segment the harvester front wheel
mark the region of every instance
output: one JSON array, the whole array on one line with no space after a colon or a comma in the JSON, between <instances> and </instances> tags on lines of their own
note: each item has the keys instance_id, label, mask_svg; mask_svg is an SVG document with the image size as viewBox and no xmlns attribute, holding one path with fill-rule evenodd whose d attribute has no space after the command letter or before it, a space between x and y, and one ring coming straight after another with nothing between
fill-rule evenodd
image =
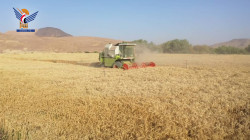
<instances>
[{"instance_id":1,"label":"harvester front wheel","mask_svg":"<svg viewBox=\"0 0 250 140\"><path fill-rule=\"evenodd\" d=\"M121 68L122 67L122 63L120 61L116 61L113 65L113 68Z\"/></svg>"}]
</instances>

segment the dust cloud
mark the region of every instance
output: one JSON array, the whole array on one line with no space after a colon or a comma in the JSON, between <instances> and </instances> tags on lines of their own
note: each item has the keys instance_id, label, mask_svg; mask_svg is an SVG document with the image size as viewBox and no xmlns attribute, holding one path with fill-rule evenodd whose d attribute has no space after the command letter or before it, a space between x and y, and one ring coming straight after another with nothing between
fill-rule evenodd
<instances>
[{"instance_id":1,"label":"dust cloud","mask_svg":"<svg viewBox=\"0 0 250 140\"><path fill-rule=\"evenodd\" d=\"M135 62L139 64L140 64L144 62L154 62L156 63L158 56L157 58L157 54L161 54L157 51L155 51L151 50L145 46L139 45L137 47L136 45L135 53L136 57L135 58Z\"/></svg>"}]
</instances>

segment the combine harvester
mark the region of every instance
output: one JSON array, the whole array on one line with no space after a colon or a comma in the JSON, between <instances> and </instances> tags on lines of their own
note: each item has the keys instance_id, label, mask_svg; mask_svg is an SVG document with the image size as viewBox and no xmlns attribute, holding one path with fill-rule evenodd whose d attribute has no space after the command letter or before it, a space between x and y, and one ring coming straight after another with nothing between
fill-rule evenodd
<instances>
[{"instance_id":1,"label":"combine harvester","mask_svg":"<svg viewBox=\"0 0 250 140\"><path fill-rule=\"evenodd\" d=\"M119 43L115 45L111 44L107 44L104 49L103 52L99 53L99 60L105 67L122 68L125 70L139 68L151 67L155 67L155 63L153 62L146 62L139 64L135 63L135 48L136 44L128 43L126 43L122 42L124 43Z\"/></svg>"}]
</instances>

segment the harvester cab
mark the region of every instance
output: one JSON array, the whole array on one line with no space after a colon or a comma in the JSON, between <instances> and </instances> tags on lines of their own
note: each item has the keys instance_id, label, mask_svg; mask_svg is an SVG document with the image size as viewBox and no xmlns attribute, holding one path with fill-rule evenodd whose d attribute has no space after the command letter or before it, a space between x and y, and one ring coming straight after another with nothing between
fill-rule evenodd
<instances>
[{"instance_id":1,"label":"harvester cab","mask_svg":"<svg viewBox=\"0 0 250 140\"><path fill-rule=\"evenodd\" d=\"M104 49L103 52L99 53L99 60L105 67L122 68L126 70L129 69L133 68L146 67L154 67L155 65L155 63L151 62L147 63L143 63L140 65L139 66L136 62L135 64L135 48L136 44L130 43L126 43L122 42L124 43L119 43L115 45L111 44L107 44Z\"/></svg>"}]
</instances>

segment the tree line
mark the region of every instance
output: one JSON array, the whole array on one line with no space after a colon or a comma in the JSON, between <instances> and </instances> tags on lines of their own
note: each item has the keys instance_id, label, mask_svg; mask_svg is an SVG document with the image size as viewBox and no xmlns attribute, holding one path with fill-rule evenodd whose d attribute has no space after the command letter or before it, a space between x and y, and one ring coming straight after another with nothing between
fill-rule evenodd
<instances>
[{"instance_id":1,"label":"tree line","mask_svg":"<svg viewBox=\"0 0 250 140\"><path fill-rule=\"evenodd\" d=\"M142 51L146 48L151 51L163 53L184 53L203 54L250 54L250 45L249 45L245 48L239 48L231 46L226 46L212 47L205 45L191 45L188 40L181 40L177 39L166 42L159 45L154 44L153 42L149 42L146 40L141 39L139 40L132 41L132 42L137 44L138 46L138 47L137 51L141 52Z\"/></svg>"}]
</instances>

